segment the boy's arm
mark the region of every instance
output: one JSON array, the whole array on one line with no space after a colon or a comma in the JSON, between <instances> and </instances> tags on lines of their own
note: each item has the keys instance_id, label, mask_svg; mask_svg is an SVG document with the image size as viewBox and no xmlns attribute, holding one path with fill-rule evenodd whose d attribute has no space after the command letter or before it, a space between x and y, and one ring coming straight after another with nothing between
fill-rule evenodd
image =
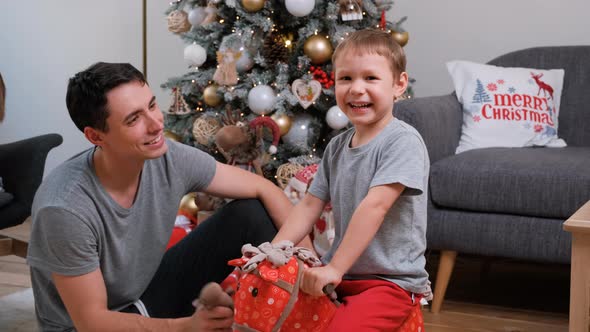
<instances>
[{"instance_id":1,"label":"boy's arm","mask_svg":"<svg viewBox=\"0 0 590 332\"><path fill-rule=\"evenodd\" d=\"M205 190L206 193L225 198L257 198L262 202L277 228L280 228L286 219L293 206L281 189L265 178L256 174L244 170L237 167L217 162L215 174L210 184Z\"/></svg>"},{"instance_id":2,"label":"boy's arm","mask_svg":"<svg viewBox=\"0 0 590 332\"><path fill-rule=\"evenodd\" d=\"M199 310L191 317L172 319L160 319L144 317L140 315L110 311L107 307L107 295L102 272L98 269L87 274L78 276L68 276L57 274L51 274L59 294L72 320L77 331L211 331L221 328L230 328L233 321L233 313L231 309L223 307L217 307L210 310Z\"/></svg>"},{"instance_id":3,"label":"boy's arm","mask_svg":"<svg viewBox=\"0 0 590 332\"><path fill-rule=\"evenodd\" d=\"M388 211L404 190L405 186L399 183L390 184L377 186L370 188L368 193L356 209L346 230L343 238L330 263L323 267L307 269L305 272L301 287L303 291L312 295L318 296L323 294L322 289L325 285L332 283L335 287L341 282L341 278L352 266L358 259L368 246L382 224L385 216Z\"/></svg>"},{"instance_id":4,"label":"boy's arm","mask_svg":"<svg viewBox=\"0 0 590 332\"><path fill-rule=\"evenodd\" d=\"M309 241L309 248L314 249L311 245L311 241L308 240L307 236L311 231L314 224L321 214L326 203L320 199L308 193L307 193L301 201L293 208L291 213L282 227L280 228L278 233L273 240L272 243L277 243L283 240L289 240L296 244L306 237L306 239L302 245L308 247L305 243Z\"/></svg>"}]
</instances>

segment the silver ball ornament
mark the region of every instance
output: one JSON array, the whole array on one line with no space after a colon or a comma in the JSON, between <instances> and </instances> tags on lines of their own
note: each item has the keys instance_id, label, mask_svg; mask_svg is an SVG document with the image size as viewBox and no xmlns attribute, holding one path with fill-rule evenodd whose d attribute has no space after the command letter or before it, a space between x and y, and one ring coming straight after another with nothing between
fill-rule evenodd
<instances>
[{"instance_id":1,"label":"silver ball ornament","mask_svg":"<svg viewBox=\"0 0 590 332\"><path fill-rule=\"evenodd\" d=\"M206 61L207 57L206 50L201 46L197 44L190 44L185 47L184 52L184 59L192 66L198 66L202 65Z\"/></svg>"},{"instance_id":2,"label":"silver ball ornament","mask_svg":"<svg viewBox=\"0 0 590 332\"><path fill-rule=\"evenodd\" d=\"M298 17L302 17L308 15L313 11L315 4L315 0L285 0L285 5L288 12L294 16Z\"/></svg>"},{"instance_id":3,"label":"silver ball ornament","mask_svg":"<svg viewBox=\"0 0 590 332\"><path fill-rule=\"evenodd\" d=\"M332 106L328 111L326 115L326 122L330 128L337 130L344 128L348 125L349 121L347 117L341 110L338 106Z\"/></svg>"},{"instance_id":4,"label":"silver ball ornament","mask_svg":"<svg viewBox=\"0 0 590 332\"><path fill-rule=\"evenodd\" d=\"M201 24L207 15L205 8L201 7L194 7L188 14L188 20L191 24L193 26L197 26Z\"/></svg>"},{"instance_id":5,"label":"silver ball ornament","mask_svg":"<svg viewBox=\"0 0 590 332\"><path fill-rule=\"evenodd\" d=\"M259 115L267 114L272 112L276 100L276 96L274 90L270 86L266 85L258 85L249 91L248 96L248 105L251 110L255 113Z\"/></svg>"}]
</instances>

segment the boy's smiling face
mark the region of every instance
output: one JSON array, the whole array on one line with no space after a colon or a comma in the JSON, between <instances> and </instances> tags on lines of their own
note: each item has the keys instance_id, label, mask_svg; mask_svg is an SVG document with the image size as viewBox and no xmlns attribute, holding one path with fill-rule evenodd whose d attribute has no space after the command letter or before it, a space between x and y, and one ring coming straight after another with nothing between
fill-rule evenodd
<instances>
[{"instance_id":1,"label":"boy's smiling face","mask_svg":"<svg viewBox=\"0 0 590 332\"><path fill-rule=\"evenodd\" d=\"M375 53L365 53L361 50L349 49L338 56L334 64L336 69L335 76L335 92L337 104L360 133L377 133L389 123L393 117L392 112L395 98L403 94L407 86L407 76L405 72L397 75L395 79L391 65L386 57Z\"/></svg>"}]
</instances>

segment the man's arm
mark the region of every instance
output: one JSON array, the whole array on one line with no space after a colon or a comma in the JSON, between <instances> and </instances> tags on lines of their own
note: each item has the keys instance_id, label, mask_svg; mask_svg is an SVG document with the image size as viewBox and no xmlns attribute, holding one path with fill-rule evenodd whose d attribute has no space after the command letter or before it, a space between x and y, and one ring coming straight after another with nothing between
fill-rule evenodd
<instances>
[{"instance_id":1,"label":"man's arm","mask_svg":"<svg viewBox=\"0 0 590 332\"><path fill-rule=\"evenodd\" d=\"M205 190L206 193L216 196L228 198L257 198L262 202L276 226L280 228L293 208L291 203L281 189L265 178L237 167L217 162L215 175L209 185Z\"/></svg>"},{"instance_id":2,"label":"man's arm","mask_svg":"<svg viewBox=\"0 0 590 332\"><path fill-rule=\"evenodd\" d=\"M233 319L233 313L231 309L223 307L217 307L211 310L199 310L191 317L172 319L164 319L148 318L137 314L121 313L107 309L107 295L102 272L98 269L87 274L78 276L66 276L58 274L51 274L59 294L74 324L77 331L215 331L220 331L224 328L230 332Z\"/></svg>"},{"instance_id":3,"label":"man's arm","mask_svg":"<svg viewBox=\"0 0 590 332\"><path fill-rule=\"evenodd\" d=\"M356 209L353 215L346 231L344 237L329 264L323 267L307 269L304 273L304 277L301 286L303 291L312 295L318 296L323 294L322 289L325 285L332 283L336 286L341 282L342 277L353 265L368 246L382 224L386 214L394 203L399 197L405 188L402 184L398 183L383 185L370 188L369 192Z\"/></svg>"}]
</instances>

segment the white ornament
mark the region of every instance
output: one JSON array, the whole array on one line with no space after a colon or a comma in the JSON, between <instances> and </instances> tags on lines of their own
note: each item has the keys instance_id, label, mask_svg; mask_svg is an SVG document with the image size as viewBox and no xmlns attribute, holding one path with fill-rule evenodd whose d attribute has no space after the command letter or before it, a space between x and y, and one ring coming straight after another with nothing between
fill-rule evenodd
<instances>
[{"instance_id":1,"label":"white ornament","mask_svg":"<svg viewBox=\"0 0 590 332\"><path fill-rule=\"evenodd\" d=\"M198 66L202 65L206 61L207 57L206 50L201 46L197 44L191 44L186 46L184 50L184 59L192 66Z\"/></svg>"},{"instance_id":2,"label":"white ornament","mask_svg":"<svg viewBox=\"0 0 590 332\"><path fill-rule=\"evenodd\" d=\"M273 109L276 100L276 96L274 90L270 86L266 85L259 85L250 90L248 94L248 105L251 110L256 114L261 115L270 113Z\"/></svg>"},{"instance_id":3,"label":"white ornament","mask_svg":"<svg viewBox=\"0 0 590 332\"><path fill-rule=\"evenodd\" d=\"M349 121L347 117L341 110L338 106L332 106L328 111L326 115L326 121L329 126L333 129L338 130L344 128L348 125Z\"/></svg>"},{"instance_id":4,"label":"white ornament","mask_svg":"<svg viewBox=\"0 0 590 332\"><path fill-rule=\"evenodd\" d=\"M189 11L188 17L188 21L190 22L192 26L197 26L201 24L207 15L205 8L201 7L194 7L193 9Z\"/></svg>"},{"instance_id":5,"label":"white ornament","mask_svg":"<svg viewBox=\"0 0 590 332\"><path fill-rule=\"evenodd\" d=\"M319 98L322 90L320 82L315 80L312 80L307 83L301 79L297 79L293 81L291 89L292 89L292 93L296 96L299 102L305 110L306 109Z\"/></svg>"},{"instance_id":6,"label":"white ornament","mask_svg":"<svg viewBox=\"0 0 590 332\"><path fill-rule=\"evenodd\" d=\"M309 14L314 10L315 0L285 0L285 5L288 12L293 15L297 17L301 17L305 16Z\"/></svg>"},{"instance_id":7,"label":"white ornament","mask_svg":"<svg viewBox=\"0 0 590 332\"><path fill-rule=\"evenodd\" d=\"M244 48L240 48L241 52L242 52L241 55L236 62L236 67L237 71L241 73L246 72L252 68L254 64L253 60L249 52Z\"/></svg>"}]
</instances>

